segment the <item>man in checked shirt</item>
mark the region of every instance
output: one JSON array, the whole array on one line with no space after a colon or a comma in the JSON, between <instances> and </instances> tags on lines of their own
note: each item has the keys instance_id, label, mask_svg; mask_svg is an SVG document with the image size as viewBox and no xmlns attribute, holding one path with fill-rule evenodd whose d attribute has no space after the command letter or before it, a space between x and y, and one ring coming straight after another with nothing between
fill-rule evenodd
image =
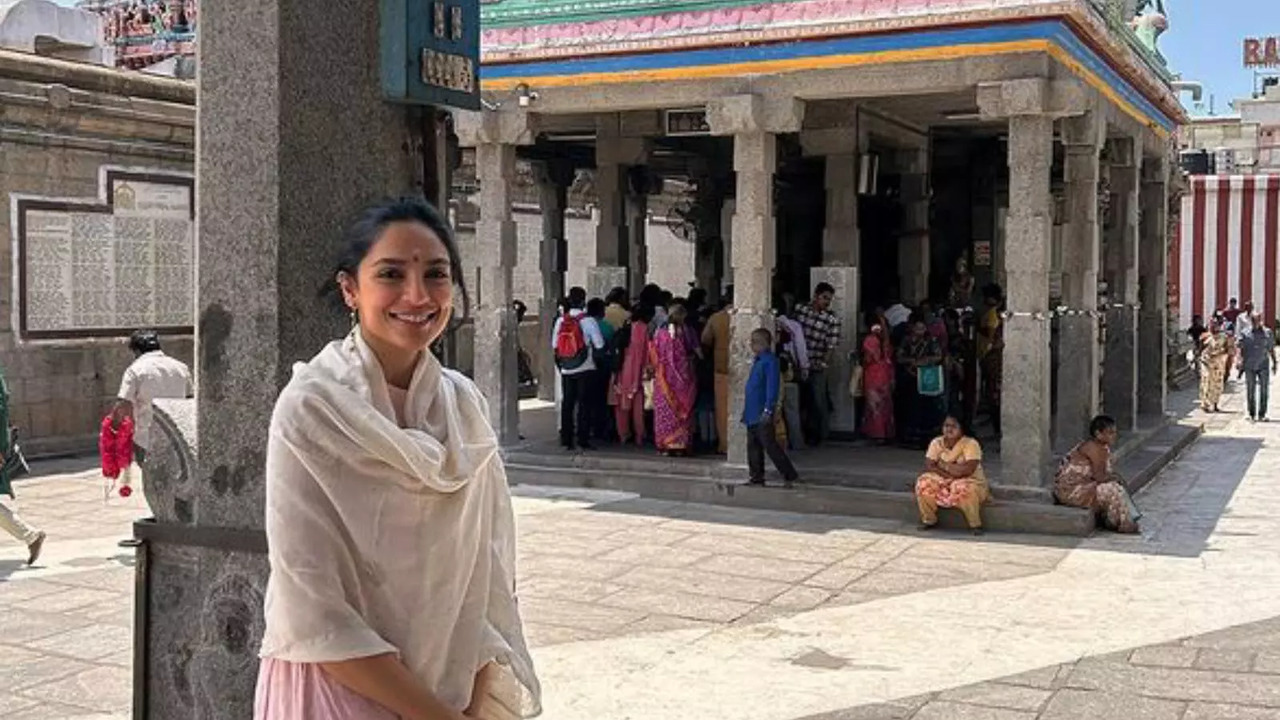
<instances>
[{"instance_id":1,"label":"man in checked shirt","mask_svg":"<svg viewBox=\"0 0 1280 720\"><path fill-rule=\"evenodd\" d=\"M828 368L841 336L841 322L838 316L830 310L834 297L834 288L825 281L815 285L812 302L796 307L796 319L803 328L810 364L810 372L804 386L802 415L810 445L818 445L828 438L832 405Z\"/></svg>"}]
</instances>

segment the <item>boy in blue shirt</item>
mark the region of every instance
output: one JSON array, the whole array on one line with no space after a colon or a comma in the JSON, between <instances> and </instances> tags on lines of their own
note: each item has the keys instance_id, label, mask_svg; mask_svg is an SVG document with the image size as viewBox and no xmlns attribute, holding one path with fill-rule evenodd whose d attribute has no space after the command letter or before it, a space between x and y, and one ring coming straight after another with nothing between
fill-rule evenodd
<instances>
[{"instance_id":1,"label":"boy in blue shirt","mask_svg":"<svg viewBox=\"0 0 1280 720\"><path fill-rule=\"evenodd\" d=\"M758 329L752 332L750 343L755 357L746 385L742 422L748 428L748 443L749 483L753 485L765 485L764 453L768 454L774 465L783 476L785 487L791 488L799 476L786 453L777 441L774 422L774 409L778 406L780 387L780 365L777 357L772 351L772 333L766 329Z\"/></svg>"}]
</instances>

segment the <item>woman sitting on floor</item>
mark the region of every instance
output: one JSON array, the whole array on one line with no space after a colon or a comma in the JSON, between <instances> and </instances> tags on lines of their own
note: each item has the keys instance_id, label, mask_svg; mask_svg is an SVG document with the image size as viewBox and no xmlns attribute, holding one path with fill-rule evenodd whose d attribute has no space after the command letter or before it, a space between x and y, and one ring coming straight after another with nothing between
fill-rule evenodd
<instances>
[{"instance_id":1,"label":"woman sitting on floor","mask_svg":"<svg viewBox=\"0 0 1280 720\"><path fill-rule=\"evenodd\" d=\"M982 450L977 440L966 435L959 419L953 415L947 415L942 426L942 436L933 440L926 453L926 469L916 482L916 495L921 518L921 529L930 529L938 523L937 507L957 508L962 512L973 534L982 534L981 506L991 498L982 465Z\"/></svg>"},{"instance_id":2,"label":"woman sitting on floor","mask_svg":"<svg viewBox=\"0 0 1280 720\"><path fill-rule=\"evenodd\" d=\"M1139 533L1138 521L1141 516L1119 477L1112 468L1111 449L1118 436L1116 421L1110 417L1103 415L1094 418L1090 424L1090 438L1079 444L1063 459L1054 481L1054 495L1058 502L1064 505L1092 510L1102 527L1122 533Z\"/></svg>"}]
</instances>

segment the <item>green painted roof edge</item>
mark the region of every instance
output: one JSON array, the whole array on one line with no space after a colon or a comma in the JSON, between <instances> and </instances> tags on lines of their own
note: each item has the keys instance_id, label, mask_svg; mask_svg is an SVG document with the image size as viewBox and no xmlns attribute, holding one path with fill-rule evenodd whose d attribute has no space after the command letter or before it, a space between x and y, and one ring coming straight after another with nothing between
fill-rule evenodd
<instances>
[{"instance_id":1,"label":"green painted roof edge","mask_svg":"<svg viewBox=\"0 0 1280 720\"><path fill-rule=\"evenodd\" d=\"M507 27L533 24L537 25L592 21L618 17L632 17L766 4L771 2L780 4L796 0L562 0L558 2L546 0L504 0L498 3L481 5L481 27Z\"/></svg>"}]
</instances>

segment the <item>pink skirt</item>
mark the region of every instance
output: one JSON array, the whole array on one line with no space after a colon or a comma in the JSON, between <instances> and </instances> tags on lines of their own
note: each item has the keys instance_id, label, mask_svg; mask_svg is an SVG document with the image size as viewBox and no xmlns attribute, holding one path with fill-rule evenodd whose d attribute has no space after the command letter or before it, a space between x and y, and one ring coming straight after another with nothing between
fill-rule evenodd
<instances>
[{"instance_id":1,"label":"pink skirt","mask_svg":"<svg viewBox=\"0 0 1280 720\"><path fill-rule=\"evenodd\" d=\"M382 706L348 689L329 677L317 664L288 662L265 657L261 662L256 691L254 719L259 720L398 720L398 716Z\"/></svg>"}]
</instances>

